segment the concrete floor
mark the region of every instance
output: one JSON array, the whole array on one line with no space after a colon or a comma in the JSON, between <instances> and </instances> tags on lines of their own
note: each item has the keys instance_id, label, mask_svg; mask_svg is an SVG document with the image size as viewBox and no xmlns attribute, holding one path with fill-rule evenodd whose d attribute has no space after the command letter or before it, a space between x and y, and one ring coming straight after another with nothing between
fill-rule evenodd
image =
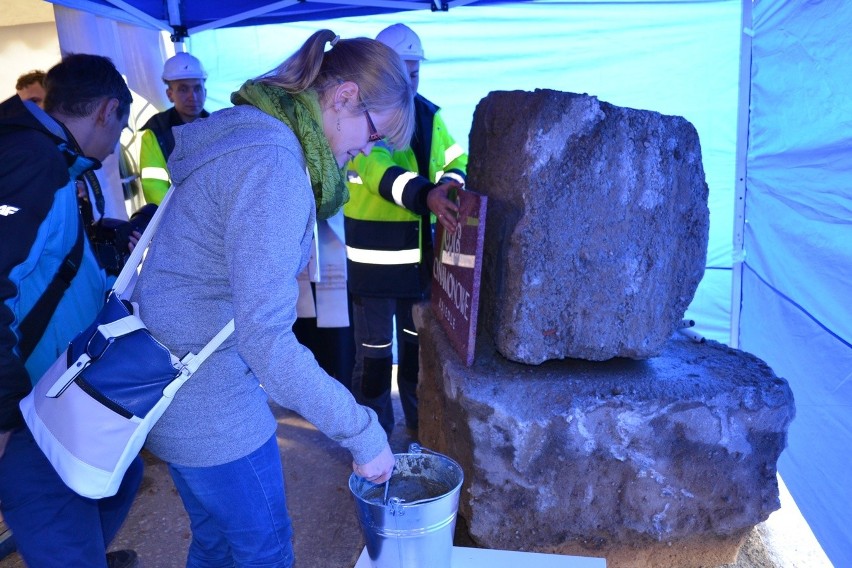
<instances>
[{"instance_id":1,"label":"concrete floor","mask_svg":"<svg viewBox=\"0 0 852 568\"><path fill-rule=\"evenodd\" d=\"M286 479L288 506L294 528L295 568L353 568L364 545L352 495L348 488L348 479L351 472L351 455L295 413L277 407L275 411L279 423L278 436ZM139 568L179 568L184 566L190 535L188 520L165 465L149 453L143 452L145 460L145 474L138 496L122 529L110 549L130 548L136 550L140 558ZM394 401L398 424L390 442L394 453L405 452L412 440L404 426L401 409L397 396ZM0 568L21 568L26 566L16 552L0 560Z\"/></svg>"}]
</instances>

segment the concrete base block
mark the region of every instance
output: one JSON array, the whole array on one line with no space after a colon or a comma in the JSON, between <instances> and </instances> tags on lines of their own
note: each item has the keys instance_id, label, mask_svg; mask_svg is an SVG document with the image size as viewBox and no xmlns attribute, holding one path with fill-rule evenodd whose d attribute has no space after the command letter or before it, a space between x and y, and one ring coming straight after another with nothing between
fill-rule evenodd
<instances>
[{"instance_id":1,"label":"concrete base block","mask_svg":"<svg viewBox=\"0 0 852 568\"><path fill-rule=\"evenodd\" d=\"M613 566L643 566L636 559L647 558L647 566L716 566L729 562L745 535L779 506L776 462L786 443L786 430L795 413L790 387L757 358L714 342L699 344L681 338L670 339L661 356L643 361L619 359L603 362L576 360L551 361L536 367L515 363L499 355L488 337L480 335L474 365L468 369L454 353L430 308L425 306L415 313L420 337L420 440L424 446L449 455L461 463L466 475L459 510L475 543L486 548L606 556ZM693 564L684 563L686 557L695 557Z\"/></svg>"}]
</instances>

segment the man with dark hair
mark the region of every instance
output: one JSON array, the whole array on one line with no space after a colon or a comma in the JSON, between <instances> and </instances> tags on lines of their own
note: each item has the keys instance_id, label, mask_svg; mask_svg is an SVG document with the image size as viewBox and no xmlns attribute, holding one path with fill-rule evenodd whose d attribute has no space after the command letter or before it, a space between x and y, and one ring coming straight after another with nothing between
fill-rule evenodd
<instances>
[{"instance_id":1,"label":"man with dark hair","mask_svg":"<svg viewBox=\"0 0 852 568\"><path fill-rule=\"evenodd\" d=\"M22 418L18 404L77 333L94 321L109 288L109 280L94 256L85 231L83 215L90 207L86 185L94 177L92 171L113 151L127 122L132 97L126 83L108 58L77 53L66 57L45 75L45 110L16 96L0 103L0 380L0 510L13 533L19 552L30 567L58 566L128 568L137 564L136 553L124 550L105 555L105 550L127 515L142 478L142 462L138 457L129 469L116 496L97 500L81 497L65 485L35 443Z\"/></svg>"},{"instance_id":2,"label":"man with dark hair","mask_svg":"<svg viewBox=\"0 0 852 568\"><path fill-rule=\"evenodd\" d=\"M16 91L18 96L23 100L28 100L33 102L43 108L43 102L45 95L44 81L45 73L40 70L34 70L19 76L16 83Z\"/></svg>"}]
</instances>

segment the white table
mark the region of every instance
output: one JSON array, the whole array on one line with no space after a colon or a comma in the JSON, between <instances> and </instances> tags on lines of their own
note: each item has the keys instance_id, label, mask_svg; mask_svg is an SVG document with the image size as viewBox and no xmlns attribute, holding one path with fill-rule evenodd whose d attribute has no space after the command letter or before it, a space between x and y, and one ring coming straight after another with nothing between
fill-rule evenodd
<instances>
[{"instance_id":1,"label":"white table","mask_svg":"<svg viewBox=\"0 0 852 568\"><path fill-rule=\"evenodd\" d=\"M458 547L453 546L453 551L451 568L606 568L606 561L602 558L584 557L498 550ZM365 547L354 568L373 568Z\"/></svg>"}]
</instances>

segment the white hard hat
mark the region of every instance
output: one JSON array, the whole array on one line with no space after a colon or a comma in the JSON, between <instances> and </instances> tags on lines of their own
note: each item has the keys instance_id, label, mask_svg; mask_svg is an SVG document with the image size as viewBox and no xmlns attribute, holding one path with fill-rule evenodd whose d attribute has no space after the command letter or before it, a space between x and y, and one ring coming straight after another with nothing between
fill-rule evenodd
<instances>
[{"instance_id":1,"label":"white hard hat","mask_svg":"<svg viewBox=\"0 0 852 568\"><path fill-rule=\"evenodd\" d=\"M415 32L405 25L400 23L389 26L381 31L376 37L377 40L392 48L400 55L403 60L410 60L412 61L425 60L424 53L420 39Z\"/></svg>"},{"instance_id":2,"label":"white hard hat","mask_svg":"<svg viewBox=\"0 0 852 568\"><path fill-rule=\"evenodd\" d=\"M188 53L180 52L165 61L162 78L165 81L169 81L185 79L207 79L207 74L199 60Z\"/></svg>"}]
</instances>

